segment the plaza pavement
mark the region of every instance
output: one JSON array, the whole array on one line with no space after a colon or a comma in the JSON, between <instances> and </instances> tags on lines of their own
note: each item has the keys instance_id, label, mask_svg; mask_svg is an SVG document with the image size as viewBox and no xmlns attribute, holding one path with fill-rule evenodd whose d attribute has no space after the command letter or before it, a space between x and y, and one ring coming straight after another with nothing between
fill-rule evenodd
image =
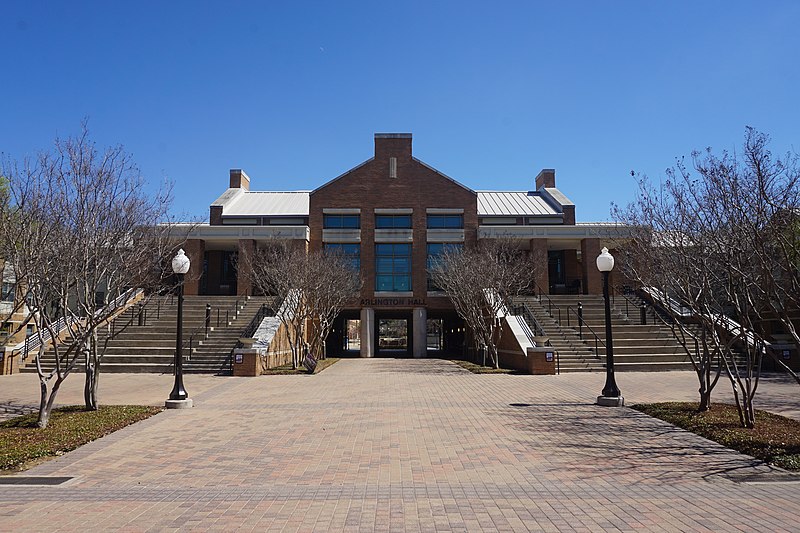
<instances>
[{"instance_id":1,"label":"plaza pavement","mask_svg":"<svg viewBox=\"0 0 800 533\"><path fill-rule=\"evenodd\" d=\"M0 485L0 531L648 531L798 531L800 483L747 457L627 408L602 408L591 404L604 383L604 374L569 374L558 376L473 375L444 360L343 360L318 375L245 378L187 376L186 386L196 405L192 410L167 411L29 470L24 475L75 477L60 486ZM618 374L618 383L628 403L697 398L693 373L672 373ZM102 378L101 402L160 404L171 388L171 376L107 375ZM778 376L761 383L759 406L797 418L800 414L798 386ZM0 402L19 412L36 404L36 376L0 376ZM66 382L61 403L80 403L82 377L76 374ZM722 381L715 399L724 401L729 387Z\"/></svg>"}]
</instances>

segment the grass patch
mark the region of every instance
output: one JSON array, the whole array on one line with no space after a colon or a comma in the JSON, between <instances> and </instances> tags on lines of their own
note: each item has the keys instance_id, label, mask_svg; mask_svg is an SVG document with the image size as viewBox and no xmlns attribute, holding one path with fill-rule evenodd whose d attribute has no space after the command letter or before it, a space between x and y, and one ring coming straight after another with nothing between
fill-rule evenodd
<instances>
[{"instance_id":1,"label":"grass patch","mask_svg":"<svg viewBox=\"0 0 800 533\"><path fill-rule=\"evenodd\" d=\"M101 406L98 411L86 411L83 406L70 406L53 409L47 429L40 429L36 427L38 412L17 417L0 423L0 472L9 473L23 470L44 458L58 456L75 449L84 444L111 433L131 424L149 417L161 411L161 407L141 406Z\"/></svg>"},{"instance_id":2,"label":"grass patch","mask_svg":"<svg viewBox=\"0 0 800 533\"><path fill-rule=\"evenodd\" d=\"M452 362L473 373L478 374L522 374L522 372L515 370L501 368L497 369L493 367L484 366L468 361L456 359L451 359Z\"/></svg>"},{"instance_id":3,"label":"grass patch","mask_svg":"<svg viewBox=\"0 0 800 533\"><path fill-rule=\"evenodd\" d=\"M268 369L262 373L265 375L309 375L308 371L304 366L300 365L297 369L293 369L291 363ZM329 358L318 360L317 365L313 374L317 374L340 360L340 358L329 357Z\"/></svg>"},{"instance_id":4,"label":"grass patch","mask_svg":"<svg viewBox=\"0 0 800 533\"><path fill-rule=\"evenodd\" d=\"M800 421L795 420L760 410L756 410L756 428L746 429L740 426L736 405L714 403L710 411L698 412L698 404L690 401L633 405L632 408L665 421L732 449L788 470L800 471Z\"/></svg>"}]
</instances>

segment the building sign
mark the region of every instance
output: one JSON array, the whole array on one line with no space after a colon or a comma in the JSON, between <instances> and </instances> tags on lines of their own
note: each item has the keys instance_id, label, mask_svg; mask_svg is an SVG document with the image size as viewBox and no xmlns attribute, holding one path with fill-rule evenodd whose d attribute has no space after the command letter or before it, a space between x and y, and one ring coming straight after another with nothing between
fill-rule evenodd
<instances>
[{"instance_id":1,"label":"building sign","mask_svg":"<svg viewBox=\"0 0 800 533\"><path fill-rule=\"evenodd\" d=\"M360 301L360 306L377 307L385 306L398 307L426 306L426 298L421 298L386 297L382 298L362 298Z\"/></svg>"}]
</instances>

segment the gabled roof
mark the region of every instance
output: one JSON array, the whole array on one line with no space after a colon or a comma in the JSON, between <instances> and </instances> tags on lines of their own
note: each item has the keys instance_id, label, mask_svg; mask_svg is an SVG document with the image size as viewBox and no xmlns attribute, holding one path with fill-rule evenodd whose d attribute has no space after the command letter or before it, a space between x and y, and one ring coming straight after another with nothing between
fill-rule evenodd
<instances>
[{"instance_id":1,"label":"gabled roof","mask_svg":"<svg viewBox=\"0 0 800 533\"><path fill-rule=\"evenodd\" d=\"M309 191L268 192L256 191L248 191L241 189L228 189L212 206L223 206L223 216L266 216L270 215L287 216L309 216Z\"/></svg>"},{"instance_id":2,"label":"gabled roof","mask_svg":"<svg viewBox=\"0 0 800 533\"><path fill-rule=\"evenodd\" d=\"M346 171L313 190L311 192L312 194L343 178L352 172L376 159L373 157ZM415 157L410 158L416 162L434 172L449 181L470 192L474 193L476 192L454 179L448 176L442 172L418 159Z\"/></svg>"},{"instance_id":3,"label":"gabled roof","mask_svg":"<svg viewBox=\"0 0 800 533\"><path fill-rule=\"evenodd\" d=\"M557 216L563 213L550 204L538 191L530 192L497 191L478 191L478 216Z\"/></svg>"}]
</instances>

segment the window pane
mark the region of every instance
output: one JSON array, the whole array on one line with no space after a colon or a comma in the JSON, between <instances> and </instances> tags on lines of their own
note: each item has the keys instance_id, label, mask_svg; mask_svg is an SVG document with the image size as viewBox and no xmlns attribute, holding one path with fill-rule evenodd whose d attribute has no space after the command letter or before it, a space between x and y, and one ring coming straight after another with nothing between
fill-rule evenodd
<instances>
[{"instance_id":1,"label":"window pane","mask_svg":"<svg viewBox=\"0 0 800 533\"><path fill-rule=\"evenodd\" d=\"M330 215L323 215L323 228L328 229L358 229L360 226L360 215L338 215L332 214Z\"/></svg>"},{"instance_id":2,"label":"window pane","mask_svg":"<svg viewBox=\"0 0 800 533\"><path fill-rule=\"evenodd\" d=\"M463 228L463 215L459 214L455 215L427 215L427 227L433 229L459 229Z\"/></svg>"}]
</instances>

